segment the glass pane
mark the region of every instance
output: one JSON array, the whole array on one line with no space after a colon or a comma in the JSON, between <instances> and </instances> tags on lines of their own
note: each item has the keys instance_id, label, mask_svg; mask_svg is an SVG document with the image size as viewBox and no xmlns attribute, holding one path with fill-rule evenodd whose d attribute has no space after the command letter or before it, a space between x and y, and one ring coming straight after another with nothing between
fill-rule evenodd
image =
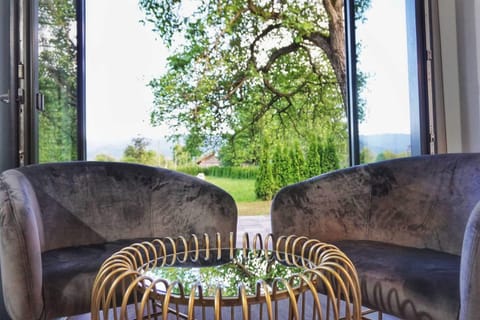
<instances>
[{"instance_id":1,"label":"glass pane","mask_svg":"<svg viewBox=\"0 0 480 320\"><path fill-rule=\"evenodd\" d=\"M39 7L39 90L44 94L45 110L39 114L39 162L68 161L77 159L77 72L76 13L74 0L63 0L59 1L47 0L39 0Z\"/></svg>"},{"instance_id":2,"label":"glass pane","mask_svg":"<svg viewBox=\"0 0 480 320\"><path fill-rule=\"evenodd\" d=\"M165 48L151 29L140 22L144 17L139 7L138 1L92 0L86 2L86 109L87 160L101 160L139 162L150 165L171 166L164 157L171 158L171 146L165 139L165 127L153 127L150 123L150 114L154 95L148 85L149 81L163 72L167 54ZM116 14L111 14L114 7Z\"/></svg>"},{"instance_id":3,"label":"glass pane","mask_svg":"<svg viewBox=\"0 0 480 320\"><path fill-rule=\"evenodd\" d=\"M412 155L412 144L418 144L418 138L411 133L415 131L411 125L411 119L419 108L417 94L418 88L409 86L410 81L415 82L416 70L409 72L409 53L415 53L415 42L407 39L415 34L407 30L415 30L409 24L414 23L407 13L407 6L410 1L400 0L372 0L370 8L364 14L363 18L356 21L356 33L358 62L357 66L359 107L360 161L364 163L408 156Z\"/></svg>"}]
</instances>

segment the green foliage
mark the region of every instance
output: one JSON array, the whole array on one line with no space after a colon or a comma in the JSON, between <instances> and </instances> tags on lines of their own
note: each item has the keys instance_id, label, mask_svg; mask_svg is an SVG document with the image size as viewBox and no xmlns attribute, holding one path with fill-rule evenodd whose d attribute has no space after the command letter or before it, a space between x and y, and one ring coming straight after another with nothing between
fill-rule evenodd
<instances>
[{"instance_id":1,"label":"green foliage","mask_svg":"<svg viewBox=\"0 0 480 320\"><path fill-rule=\"evenodd\" d=\"M142 137L132 138L132 144L127 146L124 151L123 158L122 156L121 161L126 162L137 163L154 166L158 166L163 163L165 163L165 159L163 155L158 155L155 151L147 149L150 143L146 138Z\"/></svg>"},{"instance_id":2,"label":"green foliage","mask_svg":"<svg viewBox=\"0 0 480 320\"><path fill-rule=\"evenodd\" d=\"M368 148L364 146L360 152L360 162L361 164L374 162L375 160L375 156L372 151Z\"/></svg>"},{"instance_id":3,"label":"green foliage","mask_svg":"<svg viewBox=\"0 0 480 320\"><path fill-rule=\"evenodd\" d=\"M188 166L181 166L176 168L176 171L182 172L191 175L195 176L202 172L207 177L213 177L235 179L255 179L257 175L258 171L258 167L254 166L239 167L219 166L205 167L201 167L197 165L192 165Z\"/></svg>"},{"instance_id":4,"label":"green foliage","mask_svg":"<svg viewBox=\"0 0 480 320\"><path fill-rule=\"evenodd\" d=\"M78 159L77 152L77 99L76 92L77 88L76 51L76 39L72 36L76 20L75 13L74 1L64 0L40 0L39 5L39 24L41 32L39 32L39 89L44 94L45 110L39 114L39 162L66 161Z\"/></svg>"},{"instance_id":5,"label":"green foliage","mask_svg":"<svg viewBox=\"0 0 480 320\"><path fill-rule=\"evenodd\" d=\"M378 154L375 160L376 161L381 161L399 158L406 157L410 156L408 152L399 153L397 154L392 152L388 150L386 150Z\"/></svg>"},{"instance_id":6,"label":"green foliage","mask_svg":"<svg viewBox=\"0 0 480 320\"><path fill-rule=\"evenodd\" d=\"M258 186L256 190L258 198L267 200L282 188L290 184L298 182L314 176L340 168L340 163L337 151L338 147L334 145L334 139L328 137L325 142L317 137L313 137L303 150L298 142L280 147L276 147L271 158L267 155L262 156L259 166L259 173L257 176L256 185ZM271 177L269 172L272 172Z\"/></svg>"},{"instance_id":7,"label":"green foliage","mask_svg":"<svg viewBox=\"0 0 480 320\"><path fill-rule=\"evenodd\" d=\"M271 162L272 172L274 179L274 189L278 189L279 186L288 184L289 179L289 175L290 165L289 161L288 154L289 153L285 154L285 149L282 145L277 145L274 149Z\"/></svg>"},{"instance_id":8,"label":"green foliage","mask_svg":"<svg viewBox=\"0 0 480 320\"><path fill-rule=\"evenodd\" d=\"M385 150L377 154L375 154L367 147L363 147L360 153L360 163L368 163L381 161L411 156L411 155L408 151L398 153L394 153L389 150Z\"/></svg>"},{"instance_id":9,"label":"green foliage","mask_svg":"<svg viewBox=\"0 0 480 320\"><path fill-rule=\"evenodd\" d=\"M101 153L102 154L97 154L95 157L95 161L113 162L117 161L116 160L115 157L111 156L110 155Z\"/></svg>"},{"instance_id":10,"label":"green foliage","mask_svg":"<svg viewBox=\"0 0 480 320\"><path fill-rule=\"evenodd\" d=\"M258 167L254 166L238 167L228 167L215 166L207 168L204 172L207 176L220 177L227 177L233 179L255 179L258 172Z\"/></svg>"},{"instance_id":11,"label":"green foliage","mask_svg":"<svg viewBox=\"0 0 480 320\"><path fill-rule=\"evenodd\" d=\"M365 13L371 6L371 1L369 0L358 0L354 2L355 20L362 21L362 22L365 21Z\"/></svg>"},{"instance_id":12,"label":"green foliage","mask_svg":"<svg viewBox=\"0 0 480 320\"><path fill-rule=\"evenodd\" d=\"M305 158L306 158L306 173L308 177L312 177L317 175L321 172L322 162L321 155L322 157L321 150L321 145L318 139L315 138L309 141L308 147Z\"/></svg>"},{"instance_id":13,"label":"green foliage","mask_svg":"<svg viewBox=\"0 0 480 320\"><path fill-rule=\"evenodd\" d=\"M334 141L330 136L327 140L323 150L322 165L322 170L323 172L327 172L338 169L340 167L340 163L336 148L334 144Z\"/></svg>"},{"instance_id":14,"label":"green foliage","mask_svg":"<svg viewBox=\"0 0 480 320\"><path fill-rule=\"evenodd\" d=\"M289 151L289 155L291 160L291 167L290 171L291 171L290 179L288 182L289 184L304 180L307 176L306 171L306 163L304 153L301 148L297 140Z\"/></svg>"},{"instance_id":15,"label":"green foliage","mask_svg":"<svg viewBox=\"0 0 480 320\"><path fill-rule=\"evenodd\" d=\"M177 143L177 144L174 145L173 150L173 159L177 167L178 166L186 166L191 165L193 160L191 155L187 148Z\"/></svg>"},{"instance_id":16,"label":"green foliage","mask_svg":"<svg viewBox=\"0 0 480 320\"><path fill-rule=\"evenodd\" d=\"M258 198L264 200L270 200L275 193L277 189L274 178L272 170L272 162L268 153L267 150L269 146L265 145L261 155L259 167L259 171L255 183L255 192Z\"/></svg>"}]
</instances>

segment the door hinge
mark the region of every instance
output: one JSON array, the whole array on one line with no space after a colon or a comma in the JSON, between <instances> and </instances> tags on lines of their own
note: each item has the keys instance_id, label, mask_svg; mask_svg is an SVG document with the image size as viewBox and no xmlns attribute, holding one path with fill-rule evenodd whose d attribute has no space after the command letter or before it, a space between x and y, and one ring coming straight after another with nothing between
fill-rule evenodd
<instances>
[{"instance_id":1,"label":"door hinge","mask_svg":"<svg viewBox=\"0 0 480 320\"><path fill-rule=\"evenodd\" d=\"M16 101L20 104L24 104L24 89L22 88L18 88L17 90L17 94Z\"/></svg>"},{"instance_id":2,"label":"door hinge","mask_svg":"<svg viewBox=\"0 0 480 320\"><path fill-rule=\"evenodd\" d=\"M24 64L20 63L19 63L17 67L17 73L18 79L24 79L25 75L24 68Z\"/></svg>"}]
</instances>

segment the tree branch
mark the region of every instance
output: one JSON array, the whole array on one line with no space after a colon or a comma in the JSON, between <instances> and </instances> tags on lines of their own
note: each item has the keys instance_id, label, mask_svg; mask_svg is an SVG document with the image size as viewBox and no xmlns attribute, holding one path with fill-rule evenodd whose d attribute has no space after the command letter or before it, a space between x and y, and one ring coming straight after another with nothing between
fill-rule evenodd
<instances>
[{"instance_id":1,"label":"tree branch","mask_svg":"<svg viewBox=\"0 0 480 320\"><path fill-rule=\"evenodd\" d=\"M261 7L255 4L254 4L252 0L248 0L247 4L248 6L249 11L253 14L261 17L265 19L266 20L277 19L280 17L280 13L274 11L274 3L275 2L271 1L271 11L268 11Z\"/></svg>"},{"instance_id":2,"label":"tree branch","mask_svg":"<svg viewBox=\"0 0 480 320\"><path fill-rule=\"evenodd\" d=\"M256 36L250 45L249 50L250 48L250 58L249 60L253 62L253 63L256 69L257 67L257 62L255 58L255 48L258 41L265 37L272 31L278 29L280 29L282 25L280 24L271 24L273 25L268 25L260 34Z\"/></svg>"},{"instance_id":3,"label":"tree branch","mask_svg":"<svg viewBox=\"0 0 480 320\"><path fill-rule=\"evenodd\" d=\"M286 55L292 52L294 52L300 48L300 44L296 43L291 43L290 45L280 48L272 52L265 66L259 69L259 71L266 73L270 70L271 67L277 59L284 55Z\"/></svg>"},{"instance_id":4,"label":"tree branch","mask_svg":"<svg viewBox=\"0 0 480 320\"><path fill-rule=\"evenodd\" d=\"M263 80L263 81L266 87L274 94L280 98L284 98L291 97L297 93L302 89L304 88L307 83L307 81L302 82L296 89L291 92L287 93L286 92L282 92L274 87L268 80L264 75Z\"/></svg>"},{"instance_id":5,"label":"tree branch","mask_svg":"<svg viewBox=\"0 0 480 320\"><path fill-rule=\"evenodd\" d=\"M304 37L304 39L309 41L322 50L327 56L330 59L332 55L332 49L330 43L330 37L323 34L319 32L312 32Z\"/></svg>"}]
</instances>

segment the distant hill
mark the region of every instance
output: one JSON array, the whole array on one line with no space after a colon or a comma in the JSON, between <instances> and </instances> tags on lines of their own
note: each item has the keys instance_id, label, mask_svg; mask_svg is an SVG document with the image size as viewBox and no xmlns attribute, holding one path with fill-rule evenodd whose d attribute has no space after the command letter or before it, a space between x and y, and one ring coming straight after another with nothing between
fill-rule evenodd
<instances>
[{"instance_id":1,"label":"distant hill","mask_svg":"<svg viewBox=\"0 0 480 320\"><path fill-rule=\"evenodd\" d=\"M388 150L394 153L401 153L410 150L410 134L380 134L378 135L360 135L360 150L366 145L375 155L385 150ZM87 149L88 160L94 160L96 155L104 153L111 156L118 160L122 157L125 149L131 142L131 140L126 140L124 141L120 141L102 144L87 143ZM169 159L173 159L172 144L165 139L155 139L150 142L149 149L153 150Z\"/></svg>"},{"instance_id":2,"label":"distant hill","mask_svg":"<svg viewBox=\"0 0 480 320\"><path fill-rule=\"evenodd\" d=\"M399 153L404 152L410 149L411 143L409 134L379 134L377 135L360 135L360 151L364 147L368 147L373 153L377 154L383 151L388 150L394 153Z\"/></svg>"},{"instance_id":3,"label":"distant hill","mask_svg":"<svg viewBox=\"0 0 480 320\"><path fill-rule=\"evenodd\" d=\"M126 140L124 141L120 140L115 142L101 144L89 143L87 141L87 160L95 160L96 155L101 154L106 154L111 156L118 160L122 157L125 149L128 145L132 144L132 140ZM168 159L173 159L172 144L165 139L150 139L151 143L148 147L149 150L153 150L159 154L164 155Z\"/></svg>"}]
</instances>

